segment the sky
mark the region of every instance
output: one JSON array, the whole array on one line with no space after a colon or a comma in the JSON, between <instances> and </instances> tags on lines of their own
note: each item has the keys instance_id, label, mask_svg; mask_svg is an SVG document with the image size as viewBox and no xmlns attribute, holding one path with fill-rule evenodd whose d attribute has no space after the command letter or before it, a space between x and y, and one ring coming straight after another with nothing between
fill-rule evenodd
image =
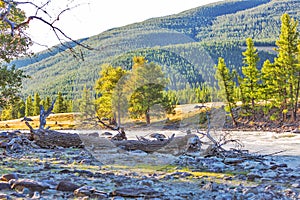
<instances>
[{"instance_id":1,"label":"sky","mask_svg":"<svg viewBox=\"0 0 300 200\"><path fill-rule=\"evenodd\" d=\"M71 8L63 13L58 20L53 24L61 29L64 33L73 39L79 39L95 35L109 29L126 25L137 22L143 21L150 18L164 16L174 14L193 8L203 5L220 1L222 0L52 0L45 8L50 15L45 15L39 12L40 17L41 16L49 21L53 21L55 19L48 16L56 17L61 11L67 8ZM43 50L47 47L50 47L59 43L58 40L49 26L37 20L30 21L30 27L27 32L34 42L40 44L32 46L32 51L37 52ZM25 10L27 16L34 15L36 10L29 5L24 5L21 8ZM34 3L38 5L47 2L47 0L33 0Z\"/></svg>"}]
</instances>

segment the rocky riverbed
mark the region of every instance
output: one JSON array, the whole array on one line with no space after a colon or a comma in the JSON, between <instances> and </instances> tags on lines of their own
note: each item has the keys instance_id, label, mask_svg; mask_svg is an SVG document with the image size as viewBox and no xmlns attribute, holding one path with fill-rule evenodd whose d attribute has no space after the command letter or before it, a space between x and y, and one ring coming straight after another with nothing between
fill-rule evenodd
<instances>
[{"instance_id":1,"label":"rocky riverbed","mask_svg":"<svg viewBox=\"0 0 300 200\"><path fill-rule=\"evenodd\" d=\"M66 148L44 149L38 147L25 141L18 143L19 147L12 149L0 148L0 174L1 178L0 185L0 199L114 199L226 199L300 199L300 159L295 146L300 136L279 135L268 133L252 134L248 133L243 137L249 141L245 143L245 149L249 148L253 154L253 158L233 158L205 157L199 152L181 155L175 155L163 153L155 153L149 154L140 151L128 152L118 148L111 148L108 144L102 150L87 142L86 148ZM90 140L97 142L101 135L94 134ZM271 154L278 150L287 150L281 153L267 156L262 155ZM264 145L264 142L270 140L275 149L270 149L272 145ZM288 141L294 142L290 149L281 147L288 147ZM296 149L291 153L287 153L292 149ZM257 146L249 145L256 142Z\"/></svg>"}]
</instances>

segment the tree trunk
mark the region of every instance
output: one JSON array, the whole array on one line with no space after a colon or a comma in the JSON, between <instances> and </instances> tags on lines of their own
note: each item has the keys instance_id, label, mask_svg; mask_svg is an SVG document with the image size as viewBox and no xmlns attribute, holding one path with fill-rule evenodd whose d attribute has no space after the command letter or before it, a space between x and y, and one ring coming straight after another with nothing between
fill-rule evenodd
<instances>
[{"instance_id":1,"label":"tree trunk","mask_svg":"<svg viewBox=\"0 0 300 200\"><path fill-rule=\"evenodd\" d=\"M298 79L296 91L295 101L293 113L293 121L296 121L297 119L298 102L299 96L300 84L300 80Z\"/></svg>"},{"instance_id":2,"label":"tree trunk","mask_svg":"<svg viewBox=\"0 0 300 200\"><path fill-rule=\"evenodd\" d=\"M234 126L237 127L237 122L234 115L232 106L229 102L228 106L229 106L230 115L232 119L233 123Z\"/></svg>"},{"instance_id":3,"label":"tree trunk","mask_svg":"<svg viewBox=\"0 0 300 200\"><path fill-rule=\"evenodd\" d=\"M150 113L148 108L146 112L145 111L146 124L149 125L150 125Z\"/></svg>"}]
</instances>

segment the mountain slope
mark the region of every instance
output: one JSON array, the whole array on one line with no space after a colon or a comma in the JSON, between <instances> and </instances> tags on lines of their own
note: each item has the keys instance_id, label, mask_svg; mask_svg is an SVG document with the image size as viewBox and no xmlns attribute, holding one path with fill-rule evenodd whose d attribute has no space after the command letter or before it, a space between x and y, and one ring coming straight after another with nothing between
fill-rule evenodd
<instances>
[{"instance_id":1,"label":"mountain slope","mask_svg":"<svg viewBox=\"0 0 300 200\"><path fill-rule=\"evenodd\" d=\"M219 56L224 57L229 67L240 69L242 64L241 52L245 50L244 43L247 37L253 37L254 41L259 41L262 58L261 63L266 59L273 59L275 53L268 50L274 47L274 41L278 37L280 28L280 16L285 12L290 13L292 17L299 18L300 8L299 2L295 0L230 0L199 7L174 15L146 20L146 21L108 30L92 37L84 39L80 42L95 48L95 51L81 49L84 56L84 61L75 59L67 50L60 53L49 54L42 52L36 56L40 59L30 61L26 60L15 61L15 65L22 67L32 78L24 81L23 95L27 95L38 91L41 95L55 95L59 90L71 98L78 96L84 85L92 87L99 76L100 66L104 63L111 63L127 68L131 67L130 59L135 53L145 55L148 59L163 66L167 73L171 71L175 73L174 77L179 77L185 68L187 72L192 72L189 77L184 78L187 84L196 84L189 82L201 80L213 83L214 66ZM182 81L176 78L177 82ZM74 48L78 50L79 46Z\"/></svg>"}]
</instances>

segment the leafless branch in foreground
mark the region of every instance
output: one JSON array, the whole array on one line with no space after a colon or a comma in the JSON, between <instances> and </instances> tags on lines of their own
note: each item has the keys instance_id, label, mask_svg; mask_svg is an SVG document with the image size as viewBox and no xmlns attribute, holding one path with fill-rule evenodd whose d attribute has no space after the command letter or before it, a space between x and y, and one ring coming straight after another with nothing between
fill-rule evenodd
<instances>
[{"instance_id":1,"label":"leafless branch in foreground","mask_svg":"<svg viewBox=\"0 0 300 200\"><path fill-rule=\"evenodd\" d=\"M67 41L69 41L85 49L90 50L97 50L85 44L82 44L79 40L75 40L69 36L61 29L54 24L60 20L62 14L81 5L76 5L72 7L68 7L59 12L56 17L52 17L47 11L47 7L51 2L51 0L47 0L45 3L40 6L36 4L31 1L22 1L6 0L2 0L5 5L3 8L0 8L0 20L8 24L10 28L10 33L13 37L17 33L23 32L22 29L29 25L32 20L36 20L40 21L50 27L61 45L70 51L70 52L74 57L79 59L84 60L83 52L80 49L79 52L75 51L73 47L71 47ZM35 14L27 17L27 19L20 23L15 23L12 19L8 17L11 12L13 6L23 5L25 4L29 5L36 9ZM50 20L45 19L40 13L45 14ZM52 22L51 19L55 19Z\"/></svg>"}]
</instances>

